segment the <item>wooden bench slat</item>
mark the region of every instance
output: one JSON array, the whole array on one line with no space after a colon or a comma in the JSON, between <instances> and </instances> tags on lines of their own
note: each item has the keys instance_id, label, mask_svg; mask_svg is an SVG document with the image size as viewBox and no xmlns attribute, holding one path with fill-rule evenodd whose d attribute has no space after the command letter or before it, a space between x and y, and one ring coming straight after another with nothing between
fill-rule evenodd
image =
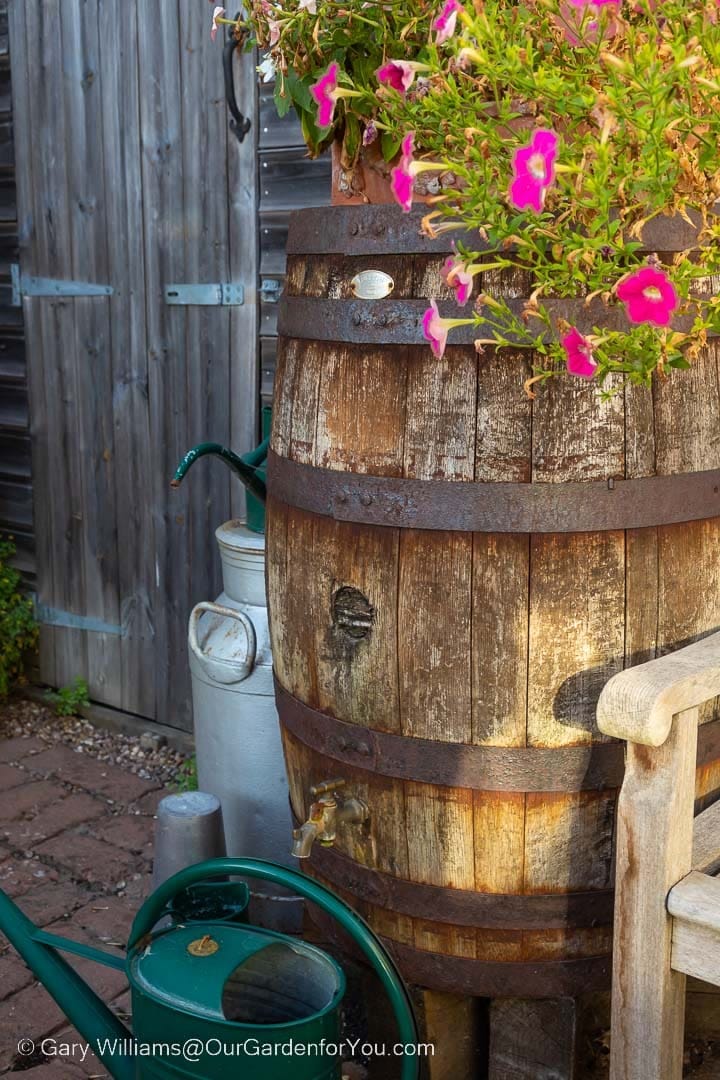
<instances>
[{"instance_id":1,"label":"wooden bench slat","mask_svg":"<svg viewBox=\"0 0 720 1080\"><path fill-rule=\"evenodd\" d=\"M706 874L715 875L720 869L720 800L705 810L695 818L693 829L693 870Z\"/></svg>"},{"instance_id":2,"label":"wooden bench slat","mask_svg":"<svg viewBox=\"0 0 720 1080\"><path fill-rule=\"evenodd\" d=\"M671 965L673 970L716 984L720 982L720 880L698 872L694 871L670 890L667 903L668 910L673 917Z\"/></svg>"}]
</instances>

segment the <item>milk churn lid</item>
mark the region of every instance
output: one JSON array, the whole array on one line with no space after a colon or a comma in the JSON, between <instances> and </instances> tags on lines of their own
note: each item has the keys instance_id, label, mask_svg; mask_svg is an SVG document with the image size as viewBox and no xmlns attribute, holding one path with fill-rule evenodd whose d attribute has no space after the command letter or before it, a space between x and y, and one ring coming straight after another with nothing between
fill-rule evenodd
<instances>
[{"instance_id":1,"label":"milk churn lid","mask_svg":"<svg viewBox=\"0 0 720 1080\"><path fill-rule=\"evenodd\" d=\"M247 551L263 553L265 549L265 534L250 530L244 521L239 519L233 519L224 523L216 529L215 534L218 544L237 551Z\"/></svg>"},{"instance_id":2,"label":"milk churn lid","mask_svg":"<svg viewBox=\"0 0 720 1080\"><path fill-rule=\"evenodd\" d=\"M317 948L273 932L237 924L207 922L172 928L158 933L134 950L130 965L131 983L148 996L189 1014L250 1026L287 1025L314 1018L338 1007L344 993L345 983L343 972L332 958Z\"/></svg>"}]
</instances>

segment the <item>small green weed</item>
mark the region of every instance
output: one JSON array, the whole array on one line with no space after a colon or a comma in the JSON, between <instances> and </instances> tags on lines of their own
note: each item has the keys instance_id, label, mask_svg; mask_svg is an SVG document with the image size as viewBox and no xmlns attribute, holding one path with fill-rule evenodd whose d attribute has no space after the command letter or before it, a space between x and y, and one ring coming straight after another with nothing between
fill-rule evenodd
<instances>
[{"instance_id":1,"label":"small green weed","mask_svg":"<svg viewBox=\"0 0 720 1080\"><path fill-rule=\"evenodd\" d=\"M24 682L24 661L28 652L37 648L38 628L34 618L32 600L21 592L21 574L9 565L17 550L11 538L0 538L0 701L6 698L12 685L17 682Z\"/></svg>"},{"instance_id":2,"label":"small green weed","mask_svg":"<svg viewBox=\"0 0 720 1080\"><path fill-rule=\"evenodd\" d=\"M71 684L56 691L48 691L45 696L45 700L54 707L57 714L64 717L78 715L81 708L90 706L90 702L88 694L88 684L83 678L77 677Z\"/></svg>"},{"instance_id":3,"label":"small green weed","mask_svg":"<svg viewBox=\"0 0 720 1080\"><path fill-rule=\"evenodd\" d=\"M175 777L174 785L175 791L179 793L197 791L199 786L198 783L197 760L194 755L184 761L180 767Z\"/></svg>"}]
</instances>

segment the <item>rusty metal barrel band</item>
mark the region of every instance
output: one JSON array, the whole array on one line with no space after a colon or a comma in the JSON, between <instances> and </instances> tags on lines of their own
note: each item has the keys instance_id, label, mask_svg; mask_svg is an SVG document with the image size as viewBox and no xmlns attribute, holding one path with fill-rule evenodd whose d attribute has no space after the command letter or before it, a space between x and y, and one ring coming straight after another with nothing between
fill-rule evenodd
<instances>
[{"instance_id":1,"label":"rusty metal barrel band","mask_svg":"<svg viewBox=\"0 0 720 1080\"><path fill-rule=\"evenodd\" d=\"M478 232L447 232L436 238L425 237L421 227L422 218L431 208L417 209L408 214L401 214L395 204L389 205L334 207L331 214L324 208L309 208L291 213L287 249L289 256L336 254L352 256L375 255L443 254L453 252L453 242L464 244L471 252L489 249ZM696 226L678 216L653 219L644 226L642 237L647 250L668 252L685 250L697 243L700 216L692 212ZM715 211L720 212L720 204Z\"/></svg>"},{"instance_id":2,"label":"rusty metal barrel band","mask_svg":"<svg viewBox=\"0 0 720 1080\"><path fill-rule=\"evenodd\" d=\"M592 746L554 748L481 746L401 736L348 723L311 708L285 690L275 679L276 699L281 725L297 739L315 751L352 767L393 778L450 787L486 791L529 792L570 792L588 789L617 788L622 780L624 765L622 743L611 743Z\"/></svg>"},{"instance_id":3,"label":"rusty metal barrel band","mask_svg":"<svg viewBox=\"0 0 720 1080\"><path fill-rule=\"evenodd\" d=\"M577 995L584 992L610 989L611 959L609 955L558 961L494 962L428 952L381 937L407 982L468 996L541 998Z\"/></svg>"},{"instance_id":4,"label":"rusty metal barrel band","mask_svg":"<svg viewBox=\"0 0 720 1080\"><path fill-rule=\"evenodd\" d=\"M612 925L614 892L610 889L556 894L495 894L416 883L359 864L334 848L314 845L310 858L310 866L330 883L350 893L361 900L397 914L426 919L431 911L433 921L456 926L522 931L550 929L587 928ZM301 823L290 808L296 826Z\"/></svg>"},{"instance_id":5,"label":"rusty metal barrel band","mask_svg":"<svg viewBox=\"0 0 720 1080\"><path fill-rule=\"evenodd\" d=\"M348 766L387 777L436 785L482 791L535 792L563 792L619 788L624 772L624 745L618 741L596 745L549 748L486 746L446 742L398 735L346 722L308 706L285 689L275 677L275 695L281 726L294 737L313 750ZM700 725L698 740L698 766L706 765L720 757L720 719Z\"/></svg>"},{"instance_id":6,"label":"rusty metal barrel band","mask_svg":"<svg viewBox=\"0 0 720 1080\"><path fill-rule=\"evenodd\" d=\"M431 952L404 945L381 934L381 940L392 956L405 980L416 985L470 996L540 998L578 995L586 991L610 989L611 956L605 955L558 961L522 961L492 962ZM311 904L310 917L320 929L325 940L362 960L362 954L350 938L337 928L330 916Z\"/></svg>"},{"instance_id":7,"label":"rusty metal barrel band","mask_svg":"<svg viewBox=\"0 0 720 1080\"><path fill-rule=\"evenodd\" d=\"M644 478L562 483L465 482L382 477L322 468L292 461L270 450L268 457L268 488L272 497L289 505L341 521L372 525L429 530L507 533L569 533L633 529L684 522L720 516L720 469Z\"/></svg>"},{"instance_id":8,"label":"rusty metal barrel band","mask_svg":"<svg viewBox=\"0 0 720 1080\"><path fill-rule=\"evenodd\" d=\"M278 319L279 335L292 339L360 345L413 345L429 347L423 333L422 321L429 302L423 299L331 299L285 295L281 301ZM555 327L559 318L573 324L582 333L592 333L599 324L606 331L627 329L628 323L624 308L621 304L605 305L599 297L587 304L583 299L545 299L542 303ZM470 324L453 327L450 339L450 345L473 345L478 337L493 343L500 339L508 345L527 346L527 338L504 329L495 332L491 309L486 309L484 313L489 322L479 325ZM548 342L555 340L558 334L537 319L528 323L531 333ZM527 302L525 298L505 297L505 303L518 319L522 318ZM695 319L691 313L673 318L673 329L680 332L689 332ZM438 300L438 307L443 317L458 318L458 307L453 300Z\"/></svg>"}]
</instances>

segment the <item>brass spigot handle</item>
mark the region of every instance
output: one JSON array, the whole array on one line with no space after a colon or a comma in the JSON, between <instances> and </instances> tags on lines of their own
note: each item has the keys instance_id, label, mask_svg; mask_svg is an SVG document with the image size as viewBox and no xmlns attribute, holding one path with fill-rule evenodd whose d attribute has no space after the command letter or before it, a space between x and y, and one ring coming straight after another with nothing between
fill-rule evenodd
<instances>
[{"instance_id":1,"label":"brass spigot handle","mask_svg":"<svg viewBox=\"0 0 720 1080\"><path fill-rule=\"evenodd\" d=\"M334 791L343 788L347 782L341 778L336 778L328 781L323 781L318 784L314 785L310 788L310 793L314 798Z\"/></svg>"}]
</instances>

